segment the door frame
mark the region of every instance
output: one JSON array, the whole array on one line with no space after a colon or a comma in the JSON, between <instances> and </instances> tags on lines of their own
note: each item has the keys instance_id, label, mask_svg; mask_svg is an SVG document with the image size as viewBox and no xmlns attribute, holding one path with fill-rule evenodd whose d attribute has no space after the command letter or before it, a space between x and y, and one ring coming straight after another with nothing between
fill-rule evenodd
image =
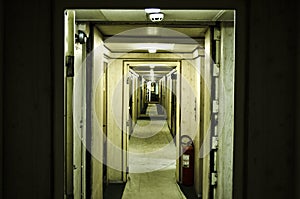
<instances>
[{"instance_id":1,"label":"door frame","mask_svg":"<svg viewBox=\"0 0 300 199\"><path fill-rule=\"evenodd\" d=\"M182 65L180 60L164 60L166 59L152 61L154 60L140 59L142 60L124 60L123 63L123 75L124 79L123 84L123 119L122 118L123 124L123 130L125 130L125 134L128 135L130 134L126 133L130 131L130 130L126 124L129 112L128 113L128 108L124 105L128 104L129 98L125 95L130 92L129 91L126 85L128 85L127 83L127 79L125 75L129 73L130 71L130 67L139 64L149 64L153 63L160 64L166 64L174 66L176 66L175 70L177 71L176 96L176 136L175 141L176 139L176 156L179 157L179 156L181 152L180 146L179 139L181 135L180 123L181 119L181 110L180 106L181 98L181 65ZM127 172L123 174L123 180L127 179L127 175L129 171L128 152L129 136L128 138L123 136L123 141L122 139L123 147L122 146L123 152L125 148L125 151L123 155L123 168L127 168L126 170ZM179 182L181 178L180 163L179 158L176 159L176 178L177 182Z\"/></svg>"},{"instance_id":2,"label":"door frame","mask_svg":"<svg viewBox=\"0 0 300 199\"><path fill-rule=\"evenodd\" d=\"M133 9L131 8L143 9L150 6L148 2L139 1L135 1L131 3L114 0L107 2L84 2L82 1L70 2L66 0L55 0L51 9L51 24L53 28L51 35L53 42L51 43L52 61L53 66L51 83L53 88L52 97L53 104L52 123L53 128L51 161L52 163L52 182L53 198L59 198L63 197L65 193L64 189L65 179L64 149L65 145L64 114L64 70L62 66L64 62L64 53L63 42L64 44L63 18L64 12L66 8L78 9L87 8L104 8ZM236 52L239 52L239 56L236 57L235 80L235 91L234 102L235 109L234 124L234 160L233 171L234 175L233 184L233 198L244 198L246 195L247 180L245 177L247 169L244 165L247 165L247 127L246 123L247 115L245 113L247 109L246 105L246 87L248 66L247 57L247 27L249 23L247 21L247 5L246 1L236 1L232 0L226 1L217 0L213 2L210 1L189 3L180 1L176 1L172 4L165 2L158 3L156 6L163 8L174 9L225 9L223 8L235 9L237 14L236 23L237 28L236 33L239 37L236 37Z\"/></svg>"}]
</instances>

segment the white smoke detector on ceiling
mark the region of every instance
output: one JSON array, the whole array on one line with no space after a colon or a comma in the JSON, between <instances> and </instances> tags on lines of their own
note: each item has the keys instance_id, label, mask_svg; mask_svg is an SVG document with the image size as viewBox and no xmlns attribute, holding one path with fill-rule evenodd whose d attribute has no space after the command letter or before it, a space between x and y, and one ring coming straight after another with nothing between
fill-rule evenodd
<instances>
[{"instance_id":1,"label":"white smoke detector on ceiling","mask_svg":"<svg viewBox=\"0 0 300 199\"><path fill-rule=\"evenodd\" d=\"M160 9L158 8L146 8L145 11L149 16L149 19L153 22L159 22L163 20L164 18L164 14L160 12Z\"/></svg>"},{"instance_id":2,"label":"white smoke detector on ceiling","mask_svg":"<svg viewBox=\"0 0 300 199\"><path fill-rule=\"evenodd\" d=\"M163 20L164 18L164 14L162 13L151 13L150 12L149 17L152 22L159 22Z\"/></svg>"}]
</instances>

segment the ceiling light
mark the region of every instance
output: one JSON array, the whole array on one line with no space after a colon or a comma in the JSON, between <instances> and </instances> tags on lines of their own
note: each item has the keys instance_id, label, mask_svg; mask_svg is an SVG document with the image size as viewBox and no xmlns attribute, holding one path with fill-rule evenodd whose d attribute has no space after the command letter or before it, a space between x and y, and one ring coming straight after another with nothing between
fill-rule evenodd
<instances>
[{"instance_id":1,"label":"ceiling light","mask_svg":"<svg viewBox=\"0 0 300 199\"><path fill-rule=\"evenodd\" d=\"M144 63L140 64L136 64L132 66L149 66L151 68L155 68L155 66L170 66L168 64L156 63L149 63L151 64L147 63Z\"/></svg>"},{"instance_id":2,"label":"ceiling light","mask_svg":"<svg viewBox=\"0 0 300 199\"><path fill-rule=\"evenodd\" d=\"M156 49L148 49L148 52L151 53L156 53Z\"/></svg>"},{"instance_id":3,"label":"ceiling light","mask_svg":"<svg viewBox=\"0 0 300 199\"><path fill-rule=\"evenodd\" d=\"M159 13L160 11L160 9L158 8L147 8L146 7L145 12L149 14L152 13Z\"/></svg>"},{"instance_id":4,"label":"ceiling light","mask_svg":"<svg viewBox=\"0 0 300 199\"><path fill-rule=\"evenodd\" d=\"M129 45L132 46L133 49L142 50L154 49L158 50L173 51L174 49L175 44L165 43L133 43ZM117 44L109 43L109 44L110 47L115 47L113 46L119 47L117 46L121 44L115 43Z\"/></svg>"}]
</instances>

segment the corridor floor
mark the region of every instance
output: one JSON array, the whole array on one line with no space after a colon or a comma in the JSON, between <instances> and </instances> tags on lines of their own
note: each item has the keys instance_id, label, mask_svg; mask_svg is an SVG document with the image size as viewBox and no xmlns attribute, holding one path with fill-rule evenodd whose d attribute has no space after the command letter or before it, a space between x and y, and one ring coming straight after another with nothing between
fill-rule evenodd
<instances>
[{"instance_id":1,"label":"corridor floor","mask_svg":"<svg viewBox=\"0 0 300 199\"><path fill-rule=\"evenodd\" d=\"M149 120L138 120L129 143L129 173L128 180L123 193L122 199L154 199L158 198L163 199L184 199L186 198L180 189L176 182L175 174L176 164L176 148L166 122L166 120L151 120L151 116ZM157 112L155 104L149 104L147 110L147 114L155 116Z\"/></svg>"}]
</instances>

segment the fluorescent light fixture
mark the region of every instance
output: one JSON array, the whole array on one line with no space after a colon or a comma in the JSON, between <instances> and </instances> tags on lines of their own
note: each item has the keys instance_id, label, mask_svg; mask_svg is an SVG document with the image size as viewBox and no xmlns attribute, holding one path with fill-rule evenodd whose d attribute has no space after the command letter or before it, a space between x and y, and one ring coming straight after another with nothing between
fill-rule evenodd
<instances>
[{"instance_id":1,"label":"fluorescent light fixture","mask_svg":"<svg viewBox=\"0 0 300 199\"><path fill-rule=\"evenodd\" d=\"M149 14L152 13L159 13L160 11L160 9L158 8L147 8L146 7L145 12Z\"/></svg>"},{"instance_id":2,"label":"fluorescent light fixture","mask_svg":"<svg viewBox=\"0 0 300 199\"><path fill-rule=\"evenodd\" d=\"M139 64L133 65L131 66L149 66L151 68L155 68L155 66L171 66L167 64L158 63L154 63L150 62L152 63Z\"/></svg>"},{"instance_id":3,"label":"fluorescent light fixture","mask_svg":"<svg viewBox=\"0 0 300 199\"><path fill-rule=\"evenodd\" d=\"M131 50L145 50L147 51L149 49L163 50L172 52L174 50L175 44L165 43L133 43L127 42L121 43L115 42L117 43L106 43L105 45L109 48L114 50L115 51L125 51L129 52Z\"/></svg>"},{"instance_id":4,"label":"fluorescent light fixture","mask_svg":"<svg viewBox=\"0 0 300 199\"><path fill-rule=\"evenodd\" d=\"M156 53L156 49L152 48L147 50L149 51L147 52L152 53Z\"/></svg>"}]
</instances>

